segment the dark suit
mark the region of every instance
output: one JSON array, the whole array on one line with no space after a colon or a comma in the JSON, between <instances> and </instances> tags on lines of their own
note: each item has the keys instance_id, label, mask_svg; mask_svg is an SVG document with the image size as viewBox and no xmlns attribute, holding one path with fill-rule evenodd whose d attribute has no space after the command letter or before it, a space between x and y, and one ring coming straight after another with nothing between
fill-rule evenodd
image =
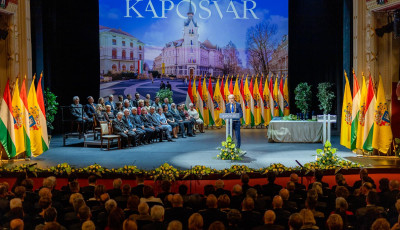
<instances>
[{"instance_id":1,"label":"dark suit","mask_svg":"<svg viewBox=\"0 0 400 230\"><path fill-rule=\"evenodd\" d=\"M94 104L86 104L84 108L84 110L89 118L93 118L94 114L95 116L96 110L95 112L96 108L95 110L96 106L96 104L92 103Z\"/></svg>"},{"instance_id":2,"label":"dark suit","mask_svg":"<svg viewBox=\"0 0 400 230\"><path fill-rule=\"evenodd\" d=\"M240 103L235 102L237 103L234 104L228 103L226 105L225 113L239 113L241 119L243 116L243 112ZM237 149L238 148L240 148L241 144L240 128L241 124L240 123L240 119L233 119L233 122L232 127L235 132Z\"/></svg>"},{"instance_id":3,"label":"dark suit","mask_svg":"<svg viewBox=\"0 0 400 230\"><path fill-rule=\"evenodd\" d=\"M188 136L192 136L193 134L192 135L193 130L193 126L191 122L186 120L185 121L185 117L181 117L178 110L176 109L171 109L171 113L176 121L180 127L181 133L182 131L182 136L185 137L184 132L185 134L185 126L187 129L187 134Z\"/></svg>"},{"instance_id":4,"label":"dark suit","mask_svg":"<svg viewBox=\"0 0 400 230\"><path fill-rule=\"evenodd\" d=\"M164 223L159 221L154 221L154 222L143 226L142 229L145 230L163 230L167 229Z\"/></svg>"},{"instance_id":5,"label":"dark suit","mask_svg":"<svg viewBox=\"0 0 400 230\"><path fill-rule=\"evenodd\" d=\"M203 217L204 229L208 229L211 224L215 221L220 221L226 225L227 225L227 218L226 213L214 208L210 208L208 209L202 210L199 212L202 216Z\"/></svg>"},{"instance_id":6,"label":"dark suit","mask_svg":"<svg viewBox=\"0 0 400 230\"><path fill-rule=\"evenodd\" d=\"M143 190L144 184L141 184L137 185L138 186L132 188L131 191L132 195L136 195L140 198L143 197Z\"/></svg>"},{"instance_id":7,"label":"dark suit","mask_svg":"<svg viewBox=\"0 0 400 230\"><path fill-rule=\"evenodd\" d=\"M81 123L83 127L82 130L85 131L93 124L93 117L91 118L85 113L84 108L81 104L71 104L70 109L71 114L74 120L77 122Z\"/></svg>"},{"instance_id":8,"label":"dark suit","mask_svg":"<svg viewBox=\"0 0 400 230\"><path fill-rule=\"evenodd\" d=\"M85 200L87 200L93 197L94 197L94 192L95 186L93 185L87 185L89 186L82 187L81 190L83 197L84 195Z\"/></svg>"},{"instance_id":9,"label":"dark suit","mask_svg":"<svg viewBox=\"0 0 400 230\"><path fill-rule=\"evenodd\" d=\"M274 183L270 183L266 184L262 186L263 194L264 196L268 196L272 198L276 195L278 195L280 190L282 189L282 186L279 185Z\"/></svg>"},{"instance_id":10,"label":"dark suit","mask_svg":"<svg viewBox=\"0 0 400 230\"><path fill-rule=\"evenodd\" d=\"M231 192L228 190L226 190L222 188L219 188L215 190L215 194L216 198L217 198L222 195L226 194L227 195L230 197L231 197Z\"/></svg>"},{"instance_id":11,"label":"dark suit","mask_svg":"<svg viewBox=\"0 0 400 230\"><path fill-rule=\"evenodd\" d=\"M114 101L110 102L111 101L107 101L106 100L105 105L110 105L111 107L111 111L114 111L116 108L116 103Z\"/></svg>"},{"instance_id":12,"label":"dark suit","mask_svg":"<svg viewBox=\"0 0 400 230\"><path fill-rule=\"evenodd\" d=\"M382 217L385 217L386 215L384 208L379 206L371 205L369 206L368 206L357 209L356 214L357 221L360 225L358 229L362 229L369 230L375 220Z\"/></svg>"},{"instance_id":13,"label":"dark suit","mask_svg":"<svg viewBox=\"0 0 400 230\"><path fill-rule=\"evenodd\" d=\"M167 120L174 120L174 117L170 110L166 111L168 112L164 112L164 116L165 116ZM178 127L178 125L177 121L173 122L168 122L169 126L170 124L172 128L175 128L177 125Z\"/></svg>"},{"instance_id":14,"label":"dark suit","mask_svg":"<svg viewBox=\"0 0 400 230\"><path fill-rule=\"evenodd\" d=\"M141 114L140 117L143 123L145 128L149 130L150 134L151 135L150 140L154 139L156 136L160 134L160 128L154 126L153 121L148 114ZM154 129L154 130L152 129L153 127Z\"/></svg>"},{"instance_id":15,"label":"dark suit","mask_svg":"<svg viewBox=\"0 0 400 230\"><path fill-rule=\"evenodd\" d=\"M144 128L144 125L141 119L140 115L135 115L131 114L130 116L130 120L132 124L136 127L136 132L139 133L140 138L141 142L145 142L144 141L149 139L149 135L148 131Z\"/></svg>"},{"instance_id":16,"label":"dark suit","mask_svg":"<svg viewBox=\"0 0 400 230\"><path fill-rule=\"evenodd\" d=\"M243 229L248 229L250 230L257 226L261 225L264 222L262 221L263 217L262 214L258 212L252 211L242 211L241 213L242 217L242 221L241 226Z\"/></svg>"},{"instance_id":17,"label":"dark suit","mask_svg":"<svg viewBox=\"0 0 400 230\"><path fill-rule=\"evenodd\" d=\"M133 132L128 130L128 128L127 128L122 120L123 119L119 120L118 119L117 117L112 123L113 127L113 130L114 134L120 135L123 143L125 145L130 142L131 142L131 140L135 138L136 134ZM128 131L126 134L125 131Z\"/></svg>"},{"instance_id":18,"label":"dark suit","mask_svg":"<svg viewBox=\"0 0 400 230\"><path fill-rule=\"evenodd\" d=\"M256 230L282 230L286 229L284 227L280 225L270 224L266 224L259 226L253 229Z\"/></svg>"},{"instance_id":19,"label":"dark suit","mask_svg":"<svg viewBox=\"0 0 400 230\"><path fill-rule=\"evenodd\" d=\"M156 130L158 129L160 141L162 141L162 137L164 130L167 136L167 139L170 140L171 138L171 136L167 126L162 126L160 122L156 117L157 113L153 113L153 114L148 113L147 115L149 120L156 129Z\"/></svg>"},{"instance_id":20,"label":"dark suit","mask_svg":"<svg viewBox=\"0 0 400 230\"><path fill-rule=\"evenodd\" d=\"M170 221L177 220L181 222L183 227L183 229L188 229L188 220L191 215L192 215L193 211L191 208L177 207L173 208L167 209L165 211L165 216L164 221L167 225Z\"/></svg>"}]
</instances>

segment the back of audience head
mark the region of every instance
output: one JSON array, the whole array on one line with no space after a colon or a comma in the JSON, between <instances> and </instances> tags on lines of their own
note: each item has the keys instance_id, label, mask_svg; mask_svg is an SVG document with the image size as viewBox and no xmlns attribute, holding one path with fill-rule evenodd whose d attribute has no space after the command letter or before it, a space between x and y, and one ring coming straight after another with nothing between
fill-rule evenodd
<instances>
[{"instance_id":1,"label":"back of audience head","mask_svg":"<svg viewBox=\"0 0 400 230\"><path fill-rule=\"evenodd\" d=\"M298 182L298 175L296 173L292 173L290 176L290 181L294 182L294 183Z\"/></svg>"},{"instance_id":2,"label":"back of audience head","mask_svg":"<svg viewBox=\"0 0 400 230\"><path fill-rule=\"evenodd\" d=\"M323 195L323 193L322 184L319 182L314 182L312 186L312 189L316 190L317 194L319 195Z\"/></svg>"},{"instance_id":3,"label":"back of audience head","mask_svg":"<svg viewBox=\"0 0 400 230\"><path fill-rule=\"evenodd\" d=\"M322 181L323 175L323 171L321 170L315 170L314 175L316 181L318 182Z\"/></svg>"},{"instance_id":4,"label":"back of audience head","mask_svg":"<svg viewBox=\"0 0 400 230\"><path fill-rule=\"evenodd\" d=\"M131 196L130 195L127 201L127 209L132 210L138 210L138 206L140 202L140 198L138 196L134 195Z\"/></svg>"},{"instance_id":5,"label":"back of audience head","mask_svg":"<svg viewBox=\"0 0 400 230\"><path fill-rule=\"evenodd\" d=\"M163 180L161 183L161 190L164 192L170 192L171 186L171 182L167 181L168 180Z\"/></svg>"},{"instance_id":6,"label":"back of audience head","mask_svg":"<svg viewBox=\"0 0 400 230\"><path fill-rule=\"evenodd\" d=\"M277 195L275 196L274 197L272 202L273 208L274 209L278 209L282 208L283 204L283 201L281 196Z\"/></svg>"},{"instance_id":7,"label":"back of audience head","mask_svg":"<svg viewBox=\"0 0 400 230\"><path fill-rule=\"evenodd\" d=\"M186 185L182 184L181 184L178 189L179 194L182 196L183 196L187 195L188 189L188 187Z\"/></svg>"},{"instance_id":8,"label":"back of audience head","mask_svg":"<svg viewBox=\"0 0 400 230\"><path fill-rule=\"evenodd\" d=\"M347 199L350 194L348 189L344 186L337 186L335 191L336 197L341 197L345 199Z\"/></svg>"},{"instance_id":9,"label":"back of audience head","mask_svg":"<svg viewBox=\"0 0 400 230\"><path fill-rule=\"evenodd\" d=\"M289 194L290 196L289 191L289 190L283 188L283 189L280 190L279 195L281 196L282 200L288 200L289 198Z\"/></svg>"},{"instance_id":10,"label":"back of audience head","mask_svg":"<svg viewBox=\"0 0 400 230\"><path fill-rule=\"evenodd\" d=\"M335 207L336 205L336 210L340 210L338 211L345 213L343 212L347 211L348 207L348 203L347 203L346 199L345 199L342 197L338 197L337 199L336 197L336 202L334 203L336 203Z\"/></svg>"},{"instance_id":11,"label":"back of audience head","mask_svg":"<svg viewBox=\"0 0 400 230\"><path fill-rule=\"evenodd\" d=\"M41 188L39 191L39 197L46 197L51 199L52 198L52 194L50 189L46 188Z\"/></svg>"},{"instance_id":12,"label":"back of audience head","mask_svg":"<svg viewBox=\"0 0 400 230\"><path fill-rule=\"evenodd\" d=\"M122 195L129 195L131 192L131 186L128 184L124 184L122 187Z\"/></svg>"},{"instance_id":13,"label":"back of audience head","mask_svg":"<svg viewBox=\"0 0 400 230\"><path fill-rule=\"evenodd\" d=\"M147 203L145 202L141 202L138 206L138 211L140 215L149 215L149 207Z\"/></svg>"},{"instance_id":14,"label":"back of audience head","mask_svg":"<svg viewBox=\"0 0 400 230\"><path fill-rule=\"evenodd\" d=\"M388 191L389 189L389 179L387 178L381 178L379 181L379 189L382 191Z\"/></svg>"},{"instance_id":15,"label":"back of audience head","mask_svg":"<svg viewBox=\"0 0 400 230\"><path fill-rule=\"evenodd\" d=\"M23 207L22 204L22 200L19 198L15 198L11 199L9 203L10 205L10 209L13 209L18 207L22 208Z\"/></svg>"},{"instance_id":16,"label":"back of audience head","mask_svg":"<svg viewBox=\"0 0 400 230\"><path fill-rule=\"evenodd\" d=\"M248 184L250 179L248 174L244 173L246 174L242 174L241 177L241 183L244 184Z\"/></svg>"},{"instance_id":17,"label":"back of audience head","mask_svg":"<svg viewBox=\"0 0 400 230\"><path fill-rule=\"evenodd\" d=\"M78 214L80 208L84 206L86 206L86 204L83 198L77 198L75 199L74 199L73 203L73 207L76 214Z\"/></svg>"},{"instance_id":18,"label":"back of audience head","mask_svg":"<svg viewBox=\"0 0 400 230\"><path fill-rule=\"evenodd\" d=\"M57 210L53 207L51 207L47 209L44 213L44 221L47 222L52 222L56 221L57 215Z\"/></svg>"},{"instance_id":19,"label":"back of audience head","mask_svg":"<svg viewBox=\"0 0 400 230\"><path fill-rule=\"evenodd\" d=\"M128 218L129 219L126 219L123 223L123 228L121 229L126 230L137 230L137 225L135 221Z\"/></svg>"},{"instance_id":20,"label":"back of audience head","mask_svg":"<svg viewBox=\"0 0 400 230\"><path fill-rule=\"evenodd\" d=\"M26 179L20 184L25 187L27 191L32 191L34 186L33 180L31 179Z\"/></svg>"},{"instance_id":21,"label":"back of audience head","mask_svg":"<svg viewBox=\"0 0 400 230\"><path fill-rule=\"evenodd\" d=\"M246 196L253 198L253 200L256 200L258 196L257 190L253 188L249 188L246 192Z\"/></svg>"},{"instance_id":22,"label":"back of audience head","mask_svg":"<svg viewBox=\"0 0 400 230\"><path fill-rule=\"evenodd\" d=\"M302 209L299 214L300 214L301 217L303 222L303 225L316 225L316 220L315 222L314 216L312 211L308 209Z\"/></svg>"},{"instance_id":23,"label":"back of audience head","mask_svg":"<svg viewBox=\"0 0 400 230\"><path fill-rule=\"evenodd\" d=\"M105 193L106 190L104 185L100 184L99 184L95 186L94 193L94 197L98 200L100 200L100 196Z\"/></svg>"},{"instance_id":24,"label":"back of audience head","mask_svg":"<svg viewBox=\"0 0 400 230\"><path fill-rule=\"evenodd\" d=\"M92 220L89 220L85 221L82 225L82 230L94 230L96 229L95 226L94 222L90 221Z\"/></svg>"},{"instance_id":25,"label":"back of audience head","mask_svg":"<svg viewBox=\"0 0 400 230\"><path fill-rule=\"evenodd\" d=\"M343 221L340 215L336 214L331 214L328 219L327 221L328 229L331 230L342 230L343 228Z\"/></svg>"},{"instance_id":26,"label":"back of audience head","mask_svg":"<svg viewBox=\"0 0 400 230\"><path fill-rule=\"evenodd\" d=\"M71 182L70 182L69 186L71 193L78 193L80 191L80 187L78 182L77 181L73 181Z\"/></svg>"},{"instance_id":27,"label":"back of audience head","mask_svg":"<svg viewBox=\"0 0 400 230\"><path fill-rule=\"evenodd\" d=\"M43 228L43 230L61 230L61 225L59 223L55 222L49 222L45 224Z\"/></svg>"},{"instance_id":28,"label":"back of audience head","mask_svg":"<svg viewBox=\"0 0 400 230\"><path fill-rule=\"evenodd\" d=\"M108 216L108 225L109 229L113 229L117 230L122 229L122 227L125 217L124 213L122 209L117 207L114 207L111 211Z\"/></svg>"},{"instance_id":29,"label":"back of audience head","mask_svg":"<svg viewBox=\"0 0 400 230\"><path fill-rule=\"evenodd\" d=\"M235 184L232 189L232 195L242 195L242 186L238 184Z\"/></svg>"},{"instance_id":30,"label":"back of audience head","mask_svg":"<svg viewBox=\"0 0 400 230\"><path fill-rule=\"evenodd\" d=\"M154 205L151 209L151 216L153 220L154 221L158 221L162 222L164 219L164 215L165 211L163 207L160 205Z\"/></svg>"},{"instance_id":31,"label":"back of audience head","mask_svg":"<svg viewBox=\"0 0 400 230\"><path fill-rule=\"evenodd\" d=\"M23 230L24 228L24 223L22 219L14 219L10 221L10 229L13 230Z\"/></svg>"},{"instance_id":32,"label":"back of audience head","mask_svg":"<svg viewBox=\"0 0 400 230\"><path fill-rule=\"evenodd\" d=\"M143 197L145 198L149 198L154 196L154 191L152 186L146 185L143 188Z\"/></svg>"},{"instance_id":33,"label":"back of audience head","mask_svg":"<svg viewBox=\"0 0 400 230\"><path fill-rule=\"evenodd\" d=\"M274 183L276 179L276 175L273 171L269 171L267 174L267 179L269 183Z\"/></svg>"},{"instance_id":34,"label":"back of audience head","mask_svg":"<svg viewBox=\"0 0 400 230\"><path fill-rule=\"evenodd\" d=\"M79 198L83 199L83 198L82 194L78 193L73 193L75 194L71 194L69 198L69 204L72 205L73 205L74 201L74 200Z\"/></svg>"},{"instance_id":35,"label":"back of audience head","mask_svg":"<svg viewBox=\"0 0 400 230\"><path fill-rule=\"evenodd\" d=\"M172 207L183 207L183 199L181 195L179 194L174 194L172 197L171 204L172 202Z\"/></svg>"},{"instance_id":36,"label":"back of audience head","mask_svg":"<svg viewBox=\"0 0 400 230\"><path fill-rule=\"evenodd\" d=\"M91 219L92 216L91 211L89 207L85 205L85 206L80 207L78 212L78 216L81 221L83 222Z\"/></svg>"},{"instance_id":37,"label":"back of audience head","mask_svg":"<svg viewBox=\"0 0 400 230\"><path fill-rule=\"evenodd\" d=\"M371 227L371 230L388 230L390 229L390 225L388 221L384 218L379 218L375 220Z\"/></svg>"},{"instance_id":38,"label":"back of audience head","mask_svg":"<svg viewBox=\"0 0 400 230\"><path fill-rule=\"evenodd\" d=\"M376 192L370 191L367 196L366 199L367 204L374 205L378 204L378 196Z\"/></svg>"},{"instance_id":39,"label":"back of audience head","mask_svg":"<svg viewBox=\"0 0 400 230\"><path fill-rule=\"evenodd\" d=\"M109 200L105 202L105 208L108 214L109 213L113 210L113 209L117 207L117 204L115 200L111 199L109 199Z\"/></svg>"},{"instance_id":40,"label":"back of audience head","mask_svg":"<svg viewBox=\"0 0 400 230\"><path fill-rule=\"evenodd\" d=\"M264 223L267 224L274 224L276 217L275 212L271 210L267 210L264 214Z\"/></svg>"},{"instance_id":41,"label":"back of audience head","mask_svg":"<svg viewBox=\"0 0 400 230\"><path fill-rule=\"evenodd\" d=\"M301 215L298 213L293 213L295 214L291 214L289 218L288 225L291 230L300 230L303 224L303 220Z\"/></svg>"},{"instance_id":42,"label":"back of audience head","mask_svg":"<svg viewBox=\"0 0 400 230\"><path fill-rule=\"evenodd\" d=\"M210 185L205 185L204 188L204 196L207 196L211 194L215 194L215 189L213 185L209 184Z\"/></svg>"},{"instance_id":43,"label":"back of audience head","mask_svg":"<svg viewBox=\"0 0 400 230\"><path fill-rule=\"evenodd\" d=\"M116 189L120 189L122 184L122 180L119 178L115 179L113 181L113 188Z\"/></svg>"},{"instance_id":44,"label":"back of audience head","mask_svg":"<svg viewBox=\"0 0 400 230\"><path fill-rule=\"evenodd\" d=\"M209 226L208 230L225 230L225 228L224 224L220 221L215 221Z\"/></svg>"},{"instance_id":45,"label":"back of audience head","mask_svg":"<svg viewBox=\"0 0 400 230\"><path fill-rule=\"evenodd\" d=\"M216 199L215 195L211 194L207 196L206 201L206 206L209 208L217 208L218 206L217 197Z\"/></svg>"},{"instance_id":46,"label":"back of audience head","mask_svg":"<svg viewBox=\"0 0 400 230\"><path fill-rule=\"evenodd\" d=\"M243 199L242 206L242 210L245 211L252 211L254 208L254 201L251 197L247 197Z\"/></svg>"},{"instance_id":47,"label":"back of audience head","mask_svg":"<svg viewBox=\"0 0 400 230\"><path fill-rule=\"evenodd\" d=\"M223 189L224 187L224 181L220 179L218 179L215 183L215 188L219 189Z\"/></svg>"},{"instance_id":48,"label":"back of audience head","mask_svg":"<svg viewBox=\"0 0 400 230\"><path fill-rule=\"evenodd\" d=\"M389 184L390 189L391 191L395 190L399 190L399 181L397 180L391 180Z\"/></svg>"},{"instance_id":49,"label":"back of audience head","mask_svg":"<svg viewBox=\"0 0 400 230\"><path fill-rule=\"evenodd\" d=\"M202 230L203 228L203 218L199 213L195 213L191 215L188 221L188 229L191 230Z\"/></svg>"},{"instance_id":50,"label":"back of audience head","mask_svg":"<svg viewBox=\"0 0 400 230\"><path fill-rule=\"evenodd\" d=\"M239 210L235 209L231 209L228 213L227 216L227 220L229 225L232 226L238 226L240 224L242 216L241 217L241 212Z\"/></svg>"},{"instance_id":51,"label":"back of audience head","mask_svg":"<svg viewBox=\"0 0 400 230\"><path fill-rule=\"evenodd\" d=\"M39 200L39 207L44 210L50 207L52 203L51 199L47 197L41 197Z\"/></svg>"},{"instance_id":52,"label":"back of audience head","mask_svg":"<svg viewBox=\"0 0 400 230\"><path fill-rule=\"evenodd\" d=\"M294 191L295 189L295 183L293 181L289 181L288 183L287 181L286 189L287 187L288 191Z\"/></svg>"},{"instance_id":53,"label":"back of audience head","mask_svg":"<svg viewBox=\"0 0 400 230\"><path fill-rule=\"evenodd\" d=\"M171 221L168 225L167 230L182 230L183 227L181 222L177 220L173 220L175 221Z\"/></svg>"},{"instance_id":54,"label":"back of audience head","mask_svg":"<svg viewBox=\"0 0 400 230\"><path fill-rule=\"evenodd\" d=\"M222 194L224 195L220 195L218 198L218 208L223 209L229 208L230 204L230 199L228 195L226 194Z\"/></svg>"}]
</instances>

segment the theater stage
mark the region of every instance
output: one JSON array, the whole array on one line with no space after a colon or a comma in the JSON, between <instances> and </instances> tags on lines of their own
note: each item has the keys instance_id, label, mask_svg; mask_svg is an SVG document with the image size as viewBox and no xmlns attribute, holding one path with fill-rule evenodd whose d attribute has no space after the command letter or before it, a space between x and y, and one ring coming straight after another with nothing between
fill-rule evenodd
<instances>
[{"instance_id":1,"label":"theater stage","mask_svg":"<svg viewBox=\"0 0 400 230\"><path fill-rule=\"evenodd\" d=\"M196 137L191 137L175 139L177 142L168 142L158 143L121 150L103 151L98 147L83 147L83 140L73 139L67 139L67 147L62 147L62 136L56 136L52 138L50 148L47 152L36 158L32 158L30 163L37 163L39 167L46 168L65 162L76 167L84 167L96 163L108 168L117 168L127 165L135 165L143 169L152 169L166 162L173 165L178 168L187 169L192 166L199 165L209 166L213 168L220 169L228 168L234 164L246 165L256 169L263 167L268 166L272 163L281 163L288 167L297 165L295 160L297 160L302 164L315 160L316 149L322 147L322 143L268 143L266 136L266 129L242 129L242 149L248 152L241 161L234 162L215 159L218 152L217 148L225 138L225 129L211 129L202 134L198 134ZM373 158L357 157L356 155L340 145L338 136L332 136L332 145L338 149L337 155L357 163L361 163L366 167L395 167L400 163L392 158ZM26 161L17 161L12 164L18 164L27 163Z\"/></svg>"}]
</instances>

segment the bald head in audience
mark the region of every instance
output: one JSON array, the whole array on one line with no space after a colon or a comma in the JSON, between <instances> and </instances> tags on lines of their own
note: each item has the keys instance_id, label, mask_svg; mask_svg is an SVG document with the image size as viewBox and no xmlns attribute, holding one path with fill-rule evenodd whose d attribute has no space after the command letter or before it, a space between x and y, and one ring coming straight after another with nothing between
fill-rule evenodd
<instances>
[{"instance_id":1,"label":"bald head in audience","mask_svg":"<svg viewBox=\"0 0 400 230\"><path fill-rule=\"evenodd\" d=\"M283 204L283 201L281 196L277 195L273 198L272 205L273 205L273 209L278 209L282 208Z\"/></svg>"},{"instance_id":2,"label":"bald head in audience","mask_svg":"<svg viewBox=\"0 0 400 230\"><path fill-rule=\"evenodd\" d=\"M10 229L13 230L23 230L24 228L24 223L22 219L14 219L10 221Z\"/></svg>"},{"instance_id":3,"label":"bald head in audience","mask_svg":"<svg viewBox=\"0 0 400 230\"><path fill-rule=\"evenodd\" d=\"M267 210L264 214L264 224L273 224L275 221L276 217L275 212L271 210Z\"/></svg>"}]
</instances>

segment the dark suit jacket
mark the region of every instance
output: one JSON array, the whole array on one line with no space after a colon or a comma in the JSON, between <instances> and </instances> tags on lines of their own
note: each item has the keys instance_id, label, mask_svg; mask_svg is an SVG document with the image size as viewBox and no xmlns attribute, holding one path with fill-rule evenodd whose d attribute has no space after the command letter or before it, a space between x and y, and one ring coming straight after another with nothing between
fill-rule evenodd
<instances>
[{"instance_id":1,"label":"dark suit jacket","mask_svg":"<svg viewBox=\"0 0 400 230\"><path fill-rule=\"evenodd\" d=\"M287 229L288 225L288 221L291 214L290 212L281 208L277 209L272 210L275 212L276 217L275 224L281 225L286 227Z\"/></svg>"},{"instance_id":2,"label":"dark suit jacket","mask_svg":"<svg viewBox=\"0 0 400 230\"><path fill-rule=\"evenodd\" d=\"M106 100L105 105L110 105L111 106L111 110L114 111L116 108L116 103L114 101L110 102L111 101L107 101Z\"/></svg>"},{"instance_id":3,"label":"dark suit jacket","mask_svg":"<svg viewBox=\"0 0 400 230\"><path fill-rule=\"evenodd\" d=\"M96 105L94 102L93 105L87 104L85 105L84 110L89 118L93 118L94 114L96 113L95 109Z\"/></svg>"},{"instance_id":4,"label":"dark suit jacket","mask_svg":"<svg viewBox=\"0 0 400 230\"><path fill-rule=\"evenodd\" d=\"M227 225L227 218L226 213L214 208L209 209L201 210L199 213L202 215L203 219L203 223L204 229L208 229L211 224L215 221L220 221L226 225Z\"/></svg>"},{"instance_id":5,"label":"dark suit jacket","mask_svg":"<svg viewBox=\"0 0 400 230\"><path fill-rule=\"evenodd\" d=\"M240 118L244 117L243 116L243 113L240 103L236 102L234 105L234 111L235 113L239 113L240 114ZM225 113L231 113L231 103L227 103L226 106ZM233 119L234 123L235 121L237 122L240 120L238 119Z\"/></svg>"},{"instance_id":6,"label":"dark suit jacket","mask_svg":"<svg viewBox=\"0 0 400 230\"><path fill-rule=\"evenodd\" d=\"M174 109L170 109L172 110L170 111L176 121L183 120L185 119L181 117L179 113L179 111L175 111Z\"/></svg>"},{"instance_id":7,"label":"dark suit jacket","mask_svg":"<svg viewBox=\"0 0 400 230\"><path fill-rule=\"evenodd\" d=\"M356 181L353 186L353 190L360 188L362 186L363 182L369 182L374 186L372 187L376 188L376 186L373 179L372 178L368 176L364 181L360 180Z\"/></svg>"},{"instance_id":8,"label":"dark suit jacket","mask_svg":"<svg viewBox=\"0 0 400 230\"><path fill-rule=\"evenodd\" d=\"M136 124L132 122L130 118L131 116L126 117L125 114L123 117L122 115L122 120L126 128L132 130L130 129L134 129L136 128ZM130 128L129 124L129 120L131 122L132 128Z\"/></svg>"},{"instance_id":9,"label":"dark suit jacket","mask_svg":"<svg viewBox=\"0 0 400 230\"><path fill-rule=\"evenodd\" d=\"M170 221L176 220L180 221L182 223L183 229L188 229L188 220L191 215L192 215L193 211L191 208L178 207L167 209L165 210L164 223L168 225Z\"/></svg>"},{"instance_id":10,"label":"dark suit jacket","mask_svg":"<svg viewBox=\"0 0 400 230\"><path fill-rule=\"evenodd\" d=\"M132 188L131 191L131 192L133 195L137 195L139 198L143 197L143 190L144 184L141 184L137 185L138 186Z\"/></svg>"},{"instance_id":11,"label":"dark suit jacket","mask_svg":"<svg viewBox=\"0 0 400 230\"><path fill-rule=\"evenodd\" d=\"M115 135L116 134L126 131L127 129L125 125L122 120L122 118L120 122L117 117L112 123L113 127L113 131Z\"/></svg>"},{"instance_id":12,"label":"dark suit jacket","mask_svg":"<svg viewBox=\"0 0 400 230\"><path fill-rule=\"evenodd\" d=\"M259 226L253 229L256 230L282 230L286 229L284 227L280 225L270 224L266 224Z\"/></svg>"},{"instance_id":13,"label":"dark suit jacket","mask_svg":"<svg viewBox=\"0 0 400 230\"><path fill-rule=\"evenodd\" d=\"M144 125L144 127L148 128L153 127L153 124L151 118L149 118L150 116L148 114L144 115L146 114L141 114L140 117Z\"/></svg>"},{"instance_id":14,"label":"dark suit jacket","mask_svg":"<svg viewBox=\"0 0 400 230\"><path fill-rule=\"evenodd\" d=\"M263 185L262 188L264 196L270 196L272 198L276 195L278 195L280 190L282 189L282 186L274 183L270 183Z\"/></svg>"},{"instance_id":15,"label":"dark suit jacket","mask_svg":"<svg viewBox=\"0 0 400 230\"><path fill-rule=\"evenodd\" d=\"M262 218L263 220L263 217L261 213L253 211L242 211L241 213L242 217L241 226L243 229L248 229L250 230L257 226L262 225L263 223Z\"/></svg>"},{"instance_id":16,"label":"dark suit jacket","mask_svg":"<svg viewBox=\"0 0 400 230\"><path fill-rule=\"evenodd\" d=\"M164 223L163 222L155 221L155 222L143 226L142 230L163 230L167 229Z\"/></svg>"},{"instance_id":17,"label":"dark suit jacket","mask_svg":"<svg viewBox=\"0 0 400 230\"><path fill-rule=\"evenodd\" d=\"M109 195L111 199L113 199L117 197L122 195L122 193L121 189L112 188L114 189L107 190L107 192Z\"/></svg>"},{"instance_id":18,"label":"dark suit jacket","mask_svg":"<svg viewBox=\"0 0 400 230\"><path fill-rule=\"evenodd\" d=\"M140 127L144 126L144 124L142 120L140 115L132 115L134 114L130 115L131 123L135 125L138 128L142 128Z\"/></svg>"},{"instance_id":19,"label":"dark suit jacket","mask_svg":"<svg viewBox=\"0 0 400 230\"><path fill-rule=\"evenodd\" d=\"M81 119L81 121L83 117L87 117L89 116L85 113L84 108L81 104L71 104L70 109L71 115L72 115L74 119Z\"/></svg>"},{"instance_id":20,"label":"dark suit jacket","mask_svg":"<svg viewBox=\"0 0 400 230\"><path fill-rule=\"evenodd\" d=\"M94 192L95 186L89 185L88 186L82 187L81 190L83 197L84 195L85 200L87 200L93 197L94 197Z\"/></svg>"},{"instance_id":21,"label":"dark suit jacket","mask_svg":"<svg viewBox=\"0 0 400 230\"><path fill-rule=\"evenodd\" d=\"M226 190L222 188L219 188L215 190L215 193L214 193L218 200L218 197L224 194L229 195L227 196L231 197L231 192L228 190Z\"/></svg>"},{"instance_id":22,"label":"dark suit jacket","mask_svg":"<svg viewBox=\"0 0 400 230\"><path fill-rule=\"evenodd\" d=\"M232 196L231 199L230 204L230 208L235 209L241 210L241 205L244 198L243 194L238 196Z\"/></svg>"}]
</instances>

